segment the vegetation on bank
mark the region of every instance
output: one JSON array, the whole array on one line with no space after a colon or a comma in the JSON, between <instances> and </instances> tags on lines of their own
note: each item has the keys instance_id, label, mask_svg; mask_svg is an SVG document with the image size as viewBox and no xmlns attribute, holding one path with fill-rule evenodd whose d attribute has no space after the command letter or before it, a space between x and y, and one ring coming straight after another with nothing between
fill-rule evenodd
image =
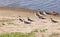
<instances>
[{"instance_id":1,"label":"vegetation on bank","mask_svg":"<svg viewBox=\"0 0 60 37\"><path fill-rule=\"evenodd\" d=\"M13 33L8 33L0 34L0 37L34 37L34 33L32 32L25 34L18 32L11 32Z\"/></svg>"},{"instance_id":2,"label":"vegetation on bank","mask_svg":"<svg viewBox=\"0 0 60 37\"><path fill-rule=\"evenodd\" d=\"M0 37L35 37L35 32L38 32L37 28L36 30L32 31L29 33L24 34L24 33L17 32L5 33L0 34Z\"/></svg>"},{"instance_id":3,"label":"vegetation on bank","mask_svg":"<svg viewBox=\"0 0 60 37\"><path fill-rule=\"evenodd\" d=\"M45 32L49 29L40 29L40 32Z\"/></svg>"}]
</instances>

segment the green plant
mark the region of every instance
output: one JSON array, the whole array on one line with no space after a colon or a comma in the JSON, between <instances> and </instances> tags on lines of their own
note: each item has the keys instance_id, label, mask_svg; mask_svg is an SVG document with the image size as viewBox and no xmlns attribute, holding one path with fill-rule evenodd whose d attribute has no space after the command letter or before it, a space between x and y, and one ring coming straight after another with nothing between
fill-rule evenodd
<instances>
[{"instance_id":1,"label":"green plant","mask_svg":"<svg viewBox=\"0 0 60 37\"><path fill-rule=\"evenodd\" d=\"M38 32L37 28L36 30L35 28L34 32Z\"/></svg>"},{"instance_id":2,"label":"green plant","mask_svg":"<svg viewBox=\"0 0 60 37\"><path fill-rule=\"evenodd\" d=\"M40 32L46 32L47 29L40 29Z\"/></svg>"},{"instance_id":3,"label":"green plant","mask_svg":"<svg viewBox=\"0 0 60 37\"><path fill-rule=\"evenodd\" d=\"M33 32L25 34L17 32L14 33L13 31L12 33L8 33L0 34L0 37L34 37L34 36Z\"/></svg>"}]
</instances>

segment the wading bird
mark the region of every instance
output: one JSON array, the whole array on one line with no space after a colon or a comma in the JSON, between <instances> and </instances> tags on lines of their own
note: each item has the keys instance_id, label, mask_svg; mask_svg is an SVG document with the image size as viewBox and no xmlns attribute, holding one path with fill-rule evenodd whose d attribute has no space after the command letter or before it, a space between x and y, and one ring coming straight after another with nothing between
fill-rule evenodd
<instances>
[{"instance_id":1,"label":"wading bird","mask_svg":"<svg viewBox=\"0 0 60 37\"><path fill-rule=\"evenodd\" d=\"M52 22L57 23L59 21L56 21L51 18L50 18Z\"/></svg>"},{"instance_id":2,"label":"wading bird","mask_svg":"<svg viewBox=\"0 0 60 37\"><path fill-rule=\"evenodd\" d=\"M26 24L32 24L30 22L26 21L23 22Z\"/></svg>"},{"instance_id":3,"label":"wading bird","mask_svg":"<svg viewBox=\"0 0 60 37\"><path fill-rule=\"evenodd\" d=\"M33 22L33 20L28 17L27 16L28 20L29 21Z\"/></svg>"},{"instance_id":4,"label":"wading bird","mask_svg":"<svg viewBox=\"0 0 60 37\"><path fill-rule=\"evenodd\" d=\"M40 15L36 13L36 16L41 19L46 19L42 16L40 16Z\"/></svg>"}]
</instances>

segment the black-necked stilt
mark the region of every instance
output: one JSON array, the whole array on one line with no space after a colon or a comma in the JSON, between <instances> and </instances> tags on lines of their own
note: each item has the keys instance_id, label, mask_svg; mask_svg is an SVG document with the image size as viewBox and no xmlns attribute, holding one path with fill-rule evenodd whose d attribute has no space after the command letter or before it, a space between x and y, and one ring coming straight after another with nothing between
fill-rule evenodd
<instances>
[{"instance_id":1,"label":"black-necked stilt","mask_svg":"<svg viewBox=\"0 0 60 37\"><path fill-rule=\"evenodd\" d=\"M19 21L23 22L23 19L19 18Z\"/></svg>"},{"instance_id":2,"label":"black-necked stilt","mask_svg":"<svg viewBox=\"0 0 60 37\"><path fill-rule=\"evenodd\" d=\"M24 19L20 18L22 16L19 16L19 21L23 22L23 20Z\"/></svg>"},{"instance_id":3,"label":"black-necked stilt","mask_svg":"<svg viewBox=\"0 0 60 37\"><path fill-rule=\"evenodd\" d=\"M45 11L46 14L51 15L51 14L52 13L48 12Z\"/></svg>"},{"instance_id":4,"label":"black-necked stilt","mask_svg":"<svg viewBox=\"0 0 60 37\"><path fill-rule=\"evenodd\" d=\"M46 19L44 17L39 15L39 14L36 13L36 16L38 16L38 18L42 19Z\"/></svg>"},{"instance_id":5,"label":"black-necked stilt","mask_svg":"<svg viewBox=\"0 0 60 37\"><path fill-rule=\"evenodd\" d=\"M33 20L28 17L28 21L34 22L33 21Z\"/></svg>"},{"instance_id":6,"label":"black-necked stilt","mask_svg":"<svg viewBox=\"0 0 60 37\"><path fill-rule=\"evenodd\" d=\"M43 11L39 11L40 16L41 15L45 15Z\"/></svg>"},{"instance_id":7,"label":"black-necked stilt","mask_svg":"<svg viewBox=\"0 0 60 37\"><path fill-rule=\"evenodd\" d=\"M50 18L52 22L57 23L59 21L56 21L51 18Z\"/></svg>"},{"instance_id":8,"label":"black-necked stilt","mask_svg":"<svg viewBox=\"0 0 60 37\"><path fill-rule=\"evenodd\" d=\"M26 21L23 22L26 24L32 24L30 22Z\"/></svg>"}]
</instances>

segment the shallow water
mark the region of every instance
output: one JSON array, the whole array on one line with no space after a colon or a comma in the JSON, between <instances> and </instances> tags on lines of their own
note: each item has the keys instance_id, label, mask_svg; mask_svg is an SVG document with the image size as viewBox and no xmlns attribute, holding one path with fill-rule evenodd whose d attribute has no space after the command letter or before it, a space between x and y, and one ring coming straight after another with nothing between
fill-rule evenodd
<instances>
[{"instance_id":1,"label":"shallow water","mask_svg":"<svg viewBox=\"0 0 60 37\"><path fill-rule=\"evenodd\" d=\"M15 6L21 7L25 7L33 9L39 9L49 11L55 11L60 12L60 0L0 0L0 6L13 6L17 7Z\"/></svg>"}]
</instances>

